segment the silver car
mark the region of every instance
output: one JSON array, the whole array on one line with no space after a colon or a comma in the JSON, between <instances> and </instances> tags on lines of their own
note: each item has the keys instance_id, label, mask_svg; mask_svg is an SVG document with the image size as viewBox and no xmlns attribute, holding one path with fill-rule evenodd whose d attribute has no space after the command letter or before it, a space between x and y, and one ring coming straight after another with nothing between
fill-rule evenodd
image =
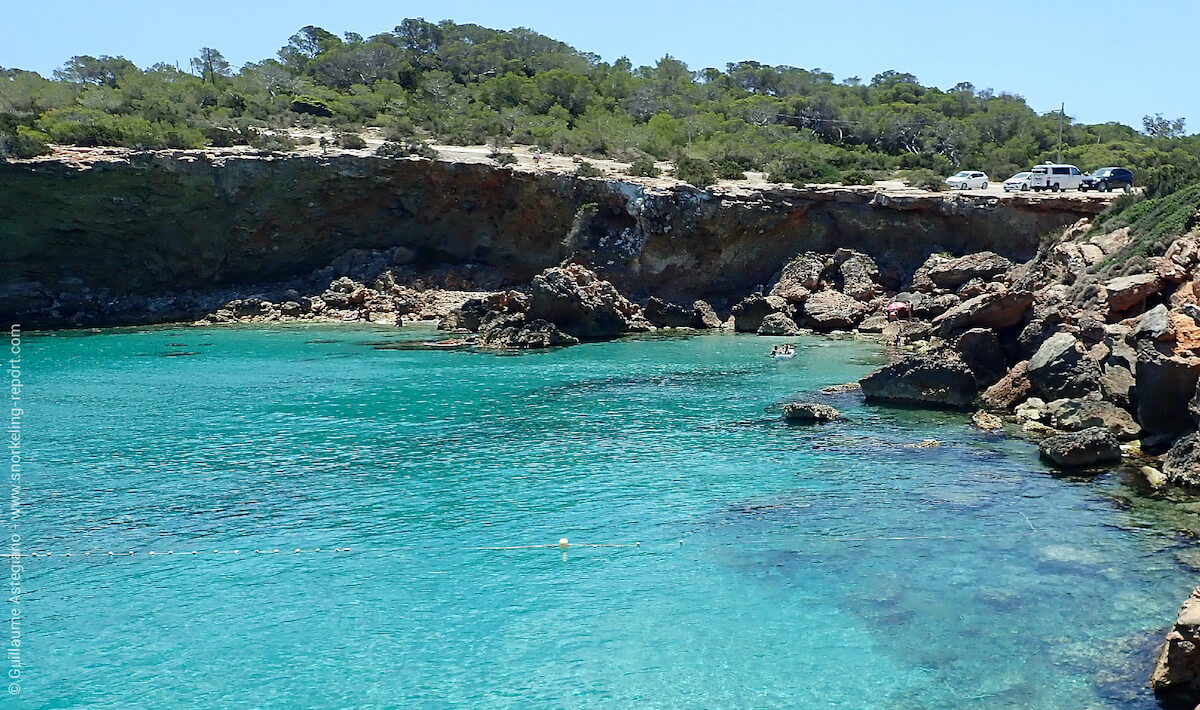
<instances>
[{"instance_id":1,"label":"silver car","mask_svg":"<svg viewBox=\"0 0 1200 710\"><path fill-rule=\"evenodd\" d=\"M986 189L988 186L988 177L985 172L977 171L961 171L946 179L945 183L953 189Z\"/></svg>"}]
</instances>

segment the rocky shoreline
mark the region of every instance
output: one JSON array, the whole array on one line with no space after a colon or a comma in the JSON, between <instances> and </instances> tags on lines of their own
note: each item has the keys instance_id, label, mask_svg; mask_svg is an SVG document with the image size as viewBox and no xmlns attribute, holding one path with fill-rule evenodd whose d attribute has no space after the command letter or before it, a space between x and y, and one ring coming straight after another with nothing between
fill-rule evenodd
<instances>
[{"instance_id":1,"label":"rocky shoreline","mask_svg":"<svg viewBox=\"0 0 1200 710\"><path fill-rule=\"evenodd\" d=\"M829 187L712 191L420 160L393 161L352 156L288 158L149 155L83 168L52 162L0 166L0 191L15 217L3 226L13 267L0 287L0 313L26 327L86 327L171 322L218 323L292 321L434 322L461 341L483 348L548 348L662 329L724 329L775 336L852 333L897 345L897 359L860 380L867 402L972 411L975 425L994 429L1012 421L1035 440L1048 464L1069 471L1100 471L1124 459L1152 487L1200 491L1200 216L1191 216L1182 237L1141 246L1129 228L1111 229L1097 219L1106 201L1048 201L907 194ZM1171 669L1156 671L1156 690L1200 686L1178 678L1194 645L1170 651ZM836 419L838 412L799 402L785 411L788 420L806 425Z\"/></svg>"}]
</instances>

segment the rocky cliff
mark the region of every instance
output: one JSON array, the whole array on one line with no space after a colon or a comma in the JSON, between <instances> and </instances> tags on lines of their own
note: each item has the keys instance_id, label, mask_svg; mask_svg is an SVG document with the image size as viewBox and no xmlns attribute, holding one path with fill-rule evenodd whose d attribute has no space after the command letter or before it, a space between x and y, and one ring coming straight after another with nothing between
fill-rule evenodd
<instances>
[{"instance_id":1,"label":"rocky cliff","mask_svg":"<svg viewBox=\"0 0 1200 710\"><path fill-rule=\"evenodd\" d=\"M727 305L769 280L797 253L850 247L875 258L882 282L898 288L930 253L990 250L1019 261L1033 257L1041 235L1104 209L1103 199L980 196L906 192L887 193L865 188L789 188L697 190L682 184L632 178L626 181L504 169L481 164L339 156L228 155L192 152L125 153L87 164L48 160L0 164L0 315L36 326L106 325L115 322L110 313L125 313L119 322L169 320L200 310L198 294L220 289L230 293L252 285L297 283L352 249L394 250L414 270L451 269L463 288L493 288L522 283L568 257L587 263L626 294L690 303L699 298Z\"/></svg>"}]
</instances>

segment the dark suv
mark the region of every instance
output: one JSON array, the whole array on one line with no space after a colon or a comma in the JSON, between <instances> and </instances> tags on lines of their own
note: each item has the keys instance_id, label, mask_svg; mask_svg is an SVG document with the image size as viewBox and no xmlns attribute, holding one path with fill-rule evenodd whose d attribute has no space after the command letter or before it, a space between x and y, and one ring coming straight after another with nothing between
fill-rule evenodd
<instances>
[{"instance_id":1,"label":"dark suv","mask_svg":"<svg viewBox=\"0 0 1200 710\"><path fill-rule=\"evenodd\" d=\"M1123 188L1125 192L1131 191L1134 181L1132 172L1128 169L1112 167L1106 167L1094 171L1083 177L1078 189L1084 191L1095 189L1101 192L1106 192L1116 188Z\"/></svg>"}]
</instances>

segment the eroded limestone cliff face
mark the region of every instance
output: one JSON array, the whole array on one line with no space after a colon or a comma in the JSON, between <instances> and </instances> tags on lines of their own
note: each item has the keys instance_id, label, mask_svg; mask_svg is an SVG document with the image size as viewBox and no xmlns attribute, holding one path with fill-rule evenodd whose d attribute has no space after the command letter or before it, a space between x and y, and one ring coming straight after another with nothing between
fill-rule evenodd
<instances>
[{"instance_id":1,"label":"eroded limestone cliff face","mask_svg":"<svg viewBox=\"0 0 1200 710\"><path fill-rule=\"evenodd\" d=\"M727 304L767 281L796 253L850 247L875 257L883 280L899 287L931 252L993 251L1019 261L1034 256L1040 236L1103 209L1100 200L979 197L953 194L889 194L861 188L783 188L699 191L688 186L522 172L479 164L337 156L225 155L159 151L83 166L53 160L0 164L0 315L36 326L104 325L104 301L146 302L144 321L167 320L189 309L161 305L186 293L302 280L351 249L404 248L415 268L464 267L492 274L490 287L525 283L542 270L571 256L587 263L626 294L641 298L653 295L684 303L700 298Z\"/></svg>"}]
</instances>

